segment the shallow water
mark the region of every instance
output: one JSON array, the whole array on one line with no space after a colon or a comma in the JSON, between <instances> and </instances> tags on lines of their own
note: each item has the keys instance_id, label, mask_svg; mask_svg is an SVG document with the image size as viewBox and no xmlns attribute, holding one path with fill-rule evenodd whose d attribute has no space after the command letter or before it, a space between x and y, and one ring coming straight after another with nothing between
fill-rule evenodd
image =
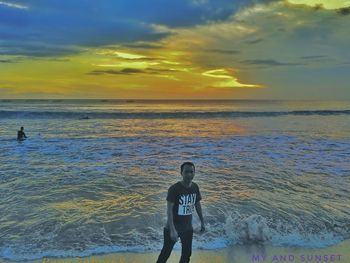
<instances>
[{"instance_id":1,"label":"shallow water","mask_svg":"<svg viewBox=\"0 0 350 263\"><path fill-rule=\"evenodd\" d=\"M88 255L101 252L159 250L162 244L162 227L166 220L166 193L169 186L180 180L179 167L183 161L192 160L196 165L195 181L199 184L203 197L202 204L207 224L207 233L194 237L194 247L207 249L223 247L233 244L266 242L275 245L314 247L330 246L350 237L350 111L350 102L280 101L212 101L208 102L154 101L28 101L1 101L0 112L0 257L12 259L30 259L48 256ZM29 139L20 143L14 140L19 126L24 126ZM194 215L194 226L198 226L198 218Z\"/></svg>"}]
</instances>

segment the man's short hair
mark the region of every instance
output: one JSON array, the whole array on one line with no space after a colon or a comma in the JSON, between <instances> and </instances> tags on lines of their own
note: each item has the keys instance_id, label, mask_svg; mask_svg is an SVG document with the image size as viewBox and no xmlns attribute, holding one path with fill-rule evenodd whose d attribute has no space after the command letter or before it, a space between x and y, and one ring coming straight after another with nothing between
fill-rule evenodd
<instances>
[{"instance_id":1,"label":"man's short hair","mask_svg":"<svg viewBox=\"0 0 350 263\"><path fill-rule=\"evenodd\" d=\"M182 174L185 165L189 165L193 166L195 172L195 165L191 162L184 162L181 166L181 172Z\"/></svg>"}]
</instances>

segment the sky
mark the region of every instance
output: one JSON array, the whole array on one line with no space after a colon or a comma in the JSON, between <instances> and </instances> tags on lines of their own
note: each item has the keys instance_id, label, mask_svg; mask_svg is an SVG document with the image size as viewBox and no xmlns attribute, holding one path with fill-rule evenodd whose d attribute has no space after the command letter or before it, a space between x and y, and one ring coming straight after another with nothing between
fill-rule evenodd
<instances>
[{"instance_id":1,"label":"sky","mask_svg":"<svg viewBox=\"0 0 350 263\"><path fill-rule=\"evenodd\" d=\"M105 0L101 1L83 0L32 0L20 1L0 0L0 99L29 99L33 98L64 99L76 98L127 99L262 99L311 100L350 100L350 0L178 0L174 1L158 0Z\"/></svg>"}]
</instances>

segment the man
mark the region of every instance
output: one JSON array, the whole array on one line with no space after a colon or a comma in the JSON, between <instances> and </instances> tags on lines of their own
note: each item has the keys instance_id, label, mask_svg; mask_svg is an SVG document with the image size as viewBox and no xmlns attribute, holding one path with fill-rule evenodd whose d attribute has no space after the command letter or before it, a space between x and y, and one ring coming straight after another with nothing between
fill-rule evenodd
<instances>
[{"instance_id":1,"label":"man","mask_svg":"<svg viewBox=\"0 0 350 263\"><path fill-rule=\"evenodd\" d=\"M186 162L181 165L181 170L182 180L173 185L168 189L167 200L167 223L164 229L163 236L164 234L164 242L163 247L156 263L165 263L169 257L175 244L180 236L182 249L180 263L187 263L190 261L190 257L192 253L192 240L193 236L192 215L195 207L201 222L201 233L205 231L204 223L200 201L202 198L197 184L192 181L195 174L195 167L193 163L189 162Z\"/></svg>"},{"instance_id":2,"label":"man","mask_svg":"<svg viewBox=\"0 0 350 263\"><path fill-rule=\"evenodd\" d=\"M19 131L17 133L17 140L24 140L26 137L27 139L27 137L24 132L24 127L21 127Z\"/></svg>"}]
</instances>

